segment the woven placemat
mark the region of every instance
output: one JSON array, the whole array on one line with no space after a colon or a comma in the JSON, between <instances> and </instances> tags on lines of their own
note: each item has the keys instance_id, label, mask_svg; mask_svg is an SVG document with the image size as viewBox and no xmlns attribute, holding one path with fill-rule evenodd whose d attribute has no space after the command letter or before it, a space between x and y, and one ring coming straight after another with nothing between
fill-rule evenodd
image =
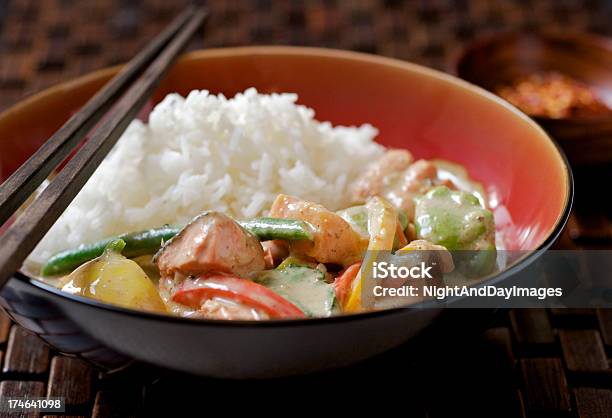
<instances>
[{"instance_id":1,"label":"woven placemat","mask_svg":"<svg viewBox=\"0 0 612 418\"><path fill-rule=\"evenodd\" d=\"M422 359L413 359L401 348L355 367L314 376L261 382L228 382L190 377L139 365L118 375L108 376L99 373L80 360L58 355L37 339L0 315L0 347L2 359L0 395L28 394L66 397L67 415L100 417L121 416L190 416L209 410L208 398L214 400L228 393L257 396L267 400L277 392L314 393L348 406L350 399L334 399L334 394L346 388L401 402L403 415L421 417L532 417L551 416L587 418L612 416L612 312L600 310L517 310L481 336L456 340L451 347L432 347L431 353ZM336 1L331 0L287 1L257 0L239 1L219 0L206 2L212 14L205 36L195 40L190 48L259 44L291 44L344 48L396 57L443 69L457 49L481 33L509 29L535 29L582 30L611 35L612 5L604 0L541 0L501 1L446 0L414 1L382 0ZM90 1L66 0L0 0L0 111L27 95L55 83L112 64L126 61L169 21L189 1L179 0L112 0ZM611 209L588 199L594 178L601 178L602 173L577 173L577 209L560 244L561 248L598 247L612 247ZM355 407L362 401L357 394L352 402ZM176 412L192 405L190 412Z\"/></svg>"},{"instance_id":2,"label":"woven placemat","mask_svg":"<svg viewBox=\"0 0 612 418\"><path fill-rule=\"evenodd\" d=\"M585 30L605 34L612 32L612 4L605 0L522 0L518 1L430 0L410 1L388 0L358 0L352 1L330 0L215 0L206 2L211 14L205 37L195 40L192 47L208 47L257 44L295 44L350 49L400 58L443 69L454 51L475 36L492 31L511 29ZM109 65L127 61L148 40L162 29L183 6L191 2L187 0L5 0L0 2L0 110L23 96L57 82Z\"/></svg>"}]
</instances>

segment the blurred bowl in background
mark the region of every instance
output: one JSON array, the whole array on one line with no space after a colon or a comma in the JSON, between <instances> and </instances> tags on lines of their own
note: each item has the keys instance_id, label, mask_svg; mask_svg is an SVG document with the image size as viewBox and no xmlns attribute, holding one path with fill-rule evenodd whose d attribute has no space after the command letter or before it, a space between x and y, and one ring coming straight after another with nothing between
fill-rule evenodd
<instances>
[{"instance_id":1,"label":"blurred bowl in background","mask_svg":"<svg viewBox=\"0 0 612 418\"><path fill-rule=\"evenodd\" d=\"M612 109L612 39L581 33L530 33L509 32L489 36L478 39L463 49L452 62L449 69L451 73L495 93L502 86L510 85L530 75L556 72L582 83L589 87L605 105ZM589 118L573 116L558 119L538 116L533 117L559 144L566 153L571 163L576 166L591 164L603 164L612 162L612 111L609 115L601 115Z\"/></svg>"}]
</instances>

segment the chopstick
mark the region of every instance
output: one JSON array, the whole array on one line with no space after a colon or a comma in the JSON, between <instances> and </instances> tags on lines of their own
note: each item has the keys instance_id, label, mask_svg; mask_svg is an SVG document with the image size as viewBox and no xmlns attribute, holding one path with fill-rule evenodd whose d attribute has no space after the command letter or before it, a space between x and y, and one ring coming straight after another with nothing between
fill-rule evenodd
<instances>
[{"instance_id":1,"label":"chopstick","mask_svg":"<svg viewBox=\"0 0 612 418\"><path fill-rule=\"evenodd\" d=\"M58 130L20 167L0 186L0 226L10 218L13 214L48 176L69 154L74 147L94 126L110 108L114 102L128 87L172 38L194 13L195 9L191 6L174 19L171 24L130 61L121 71L98 92Z\"/></svg>"},{"instance_id":2,"label":"chopstick","mask_svg":"<svg viewBox=\"0 0 612 418\"><path fill-rule=\"evenodd\" d=\"M0 289L8 281L13 274L21 268L23 262L73 199L101 162L148 99L163 76L207 16L203 9L194 9L189 18L176 33L172 35L170 41L123 96L116 102L108 114L108 118L98 126L79 150L34 201L22 213L0 238L3 242L0 246Z\"/></svg>"}]
</instances>

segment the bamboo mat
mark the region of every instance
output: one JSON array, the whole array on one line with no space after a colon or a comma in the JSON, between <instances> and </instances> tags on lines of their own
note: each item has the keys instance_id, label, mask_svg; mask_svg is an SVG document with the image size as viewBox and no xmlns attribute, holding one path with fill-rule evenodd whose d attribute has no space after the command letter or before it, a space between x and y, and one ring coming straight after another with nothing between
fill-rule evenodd
<instances>
[{"instance_id":1,"label":"bamboo mat","mask_svg":"<svg viewBox=\"0 0 612 418\"><path fill-rule=\"evenodd\" d=\"M259 382L231 382L191 377L140 365L114 376L102 375L80 360L59 355L4 317L0 317L0 348L1 352L0 395L21 394L66 396L67 415L100 417L139 416L191 416L202 414L228 393L267 399L277 393L312 393L348 408L350 403L343 391L356 393L375 391L378 398L401 400L402 415L413 417L612 417L612 312L601 310L516 310L481 336L459 338L449 347L433 347L428 355L415 359L402 348L354 367L314 376ZM462 44L485 32L509 29L534 29L585 30L608 35L612 33L612 5L605 1L533 0L507 1L440 0L424 1L372 0L346 1L320 0L305 1L223 0L206 2L212 14L205 36L194 41L190 48L261 44L296 44L351 49L395 57L443 69ZM154 35L161 30L188 1L152 0L107 0L99 1L55 0L0 0L0 111L23 97L47 86L105 66L126 61ZM561 248L612 248L612 231L609 208L588 199L598 173L577 173L577 209L560 244ZM233 409L250 403L237 401L223 406ZM351 406L362 406L358 395Z\"/></svg>"},{"instance_id":2,"label":"bamboo mat","mask_svg":"<svg viewBox=\"0 0 612 418\"><path fill-rule=\"evenodd\" d=\"M350 49L400 58L443 69L457 48L477 35L492 31L511 29L587 30L608 35L612 30L612 3L602 0L518 0L514 1L434 0L406 1L388 0L213 0L206 3L211 13L205 36L195 41L191 47L207 47L261 44L295 44ZM4 108L23 96L60 81L106 66L126 61L148 40L162 29L189 0L2 0L0 4L0 108Z\"/></svg>"}]
</instances>

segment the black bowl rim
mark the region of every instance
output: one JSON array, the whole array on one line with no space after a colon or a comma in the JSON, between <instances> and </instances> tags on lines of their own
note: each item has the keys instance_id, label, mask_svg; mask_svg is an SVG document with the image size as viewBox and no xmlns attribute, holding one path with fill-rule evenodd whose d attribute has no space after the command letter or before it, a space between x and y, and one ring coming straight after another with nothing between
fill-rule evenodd
<instances>
[{"instance_id":1,"label":"black bowl rim","mask_svg":"<svg viewBox=\"0 0 612 418\"><path fill-rule=\"evenodd\" d=\"M539 29L522 31L512 30L497 31L480 36L467 44L457 49L451 56L447 63L446 68L449 73L461 79L466 81L459 72L460 64L470 55L476 51L498 43L523 38L531 38L545 40L565 40L583 42L607 51L612 57L612 38L588 32L548 30ZM549 124L581 124L593 126L603 124L608 124L612 123L612 116L579 117L559 118L553 118L538 116L527 116L539 122ZM495 93L487 89L485 89L493 94Z\"/></svg>"},{"instance_id":2,"label":"black bowl rim","mask_svg":"<svg viewBox=\"0 0 612 418\"><path fill-rule=\"evenodd\" d=\"M547 237L536 249L532 250L509 268L477 284L479 286L487 284L494 285L508 278L525 268L554 243L561 233L570 215L574 197L574 181L573 174L566 155L556 142L530 118L510 104L483 88L456 77L427 67L395 59L364 53L324 48L284 46L256 46L254 47L235 47L210 49L205 51L248 53L257 54L283 53L288 54L302 54L306 53L345 58L374 60L379 63L399 65L439 79L448 81L479 94L521 117L542 133L544 138L552 144L561 158L567 177L564 209L558 217L554 226ZM59 297L108 311L154 321L160 321L185 325L202 326L249 328L326 325L393 315L409 310L439 309L444 308L434 300L426 301L413 305L403 307L318 318L278 319L261 321L188 318L127 308L102 302L81 296L69 294L47 283L29 276L21 272L16 272L13 278ZM70 81L43 90L40 94L63 85L82 79L87 79L105 71L110 71L114 67L110 67L89 73ZM183 59L198 55L204 50L184 54ZM4 112L15 111L23 100ZM34 100L37 95L25 99L25 101Z\"/></svg>"}]
</instances>

